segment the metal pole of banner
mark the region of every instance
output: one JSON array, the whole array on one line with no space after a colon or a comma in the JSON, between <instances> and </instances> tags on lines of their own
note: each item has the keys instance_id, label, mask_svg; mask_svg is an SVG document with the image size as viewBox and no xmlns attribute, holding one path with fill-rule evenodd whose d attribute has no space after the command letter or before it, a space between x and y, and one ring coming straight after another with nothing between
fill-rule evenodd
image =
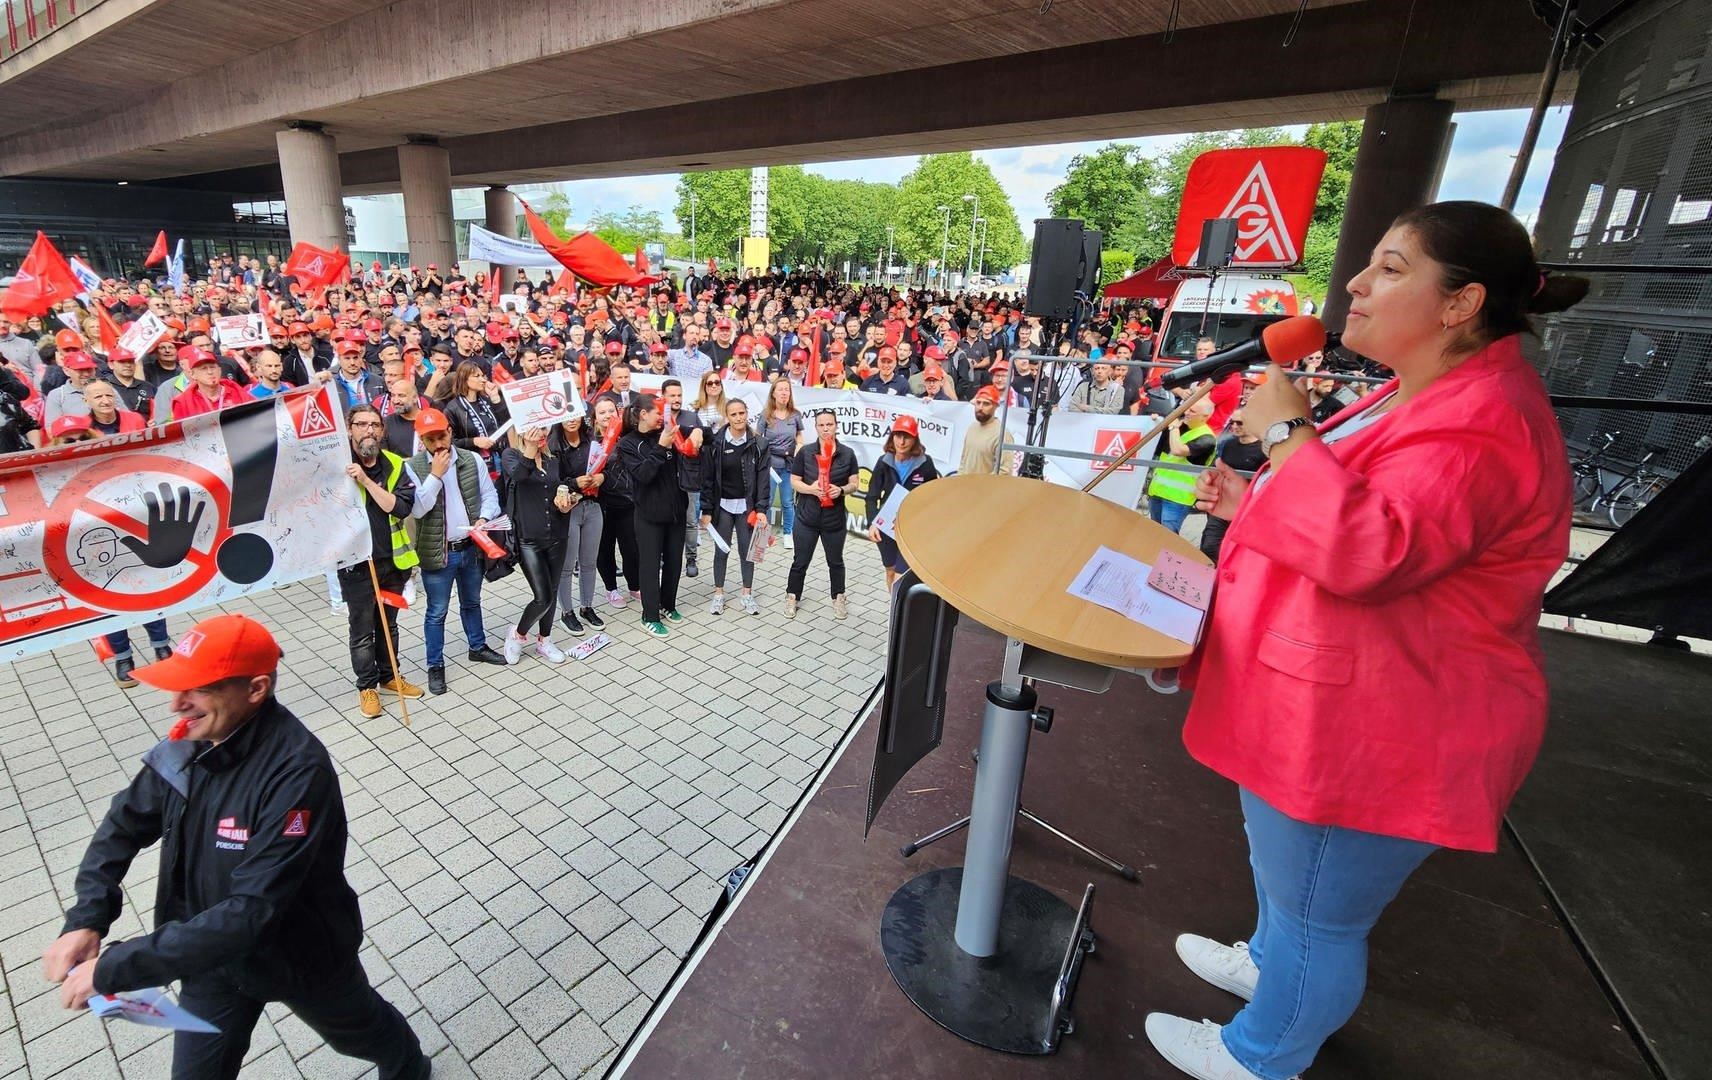
<instances>
[{"instance_id":1,"label":"metal pole of banner","mask_svg":"<svg viewBox=\"0 0 1712 1080\"><path fill-rule=\"evenodd\" d=\"M366 562L370 576L380 621L377 627L377 634L383 638L394 678L393 683L395 688L401 690L404 685L387 620L387 607L382 596L376 565L372 556ZM401 691L397 695L402 717L403 726L410 727L410 722L406 697Z\"/></svg>"},{"instance_id":2,"label":"metal pole of banner","mask_svg":"<svg viewBox=\"0 0 1712 1080\"><path fill-rule=\"evenodd\" d=\"M1560 0L1562 7L1533 109L1526 124L1513 166L1502 196L1500 205L1504 210L1513 212L1531 161L1546 111L1550 105L1575 20L1577 0Z\"/></svg>"}]
</instances>

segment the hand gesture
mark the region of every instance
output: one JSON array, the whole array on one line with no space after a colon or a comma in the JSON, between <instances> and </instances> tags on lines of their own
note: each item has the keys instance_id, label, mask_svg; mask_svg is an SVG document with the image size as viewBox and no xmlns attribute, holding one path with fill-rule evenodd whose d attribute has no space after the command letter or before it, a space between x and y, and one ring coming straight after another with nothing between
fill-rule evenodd
<instances>
[{"instance_id":1,"label":"hand gesture","mask_svg":"<svg viewBox=\"0 0 1712 1080\"><path fill-rule=\"evenodd\" d=\"M878 525L871 525L867 533L869 540L875 543L879 543L882 535Z\"/></svg>"},{"instance_id":2,"label":"hand gesture","mask_svg":"<svg viewBox=\"0 0 1712 1080\"><path fill-rule=\"evenodd\" d=\"M97 932L91 929L79 929L62 934L43 953L43 969L46 980L51 983L63 983L72 967L96 960L99 954L101 938Z\"/></svg>"},{"instance_id":3,"label":"hand gesture","mask_svg":"<svg viewBox=\"0 0 1712 1080\"><path fill-rule=\"evenodd\" d=\"M703 445L704 437L703 428L697 427L690 432L689 441L691 445L698 449Z\"/></svg>"},{"instance_id":4,"label":"hand gesture","mask_svg":"<svg viewBox=\"0 0 1712 1080\"><path fill-rule=\"evenodd\" d=\"M475 446L484 451L491 449L494 444L494 440L486 436L478 436L471 439Z\"/></svg>"},{"instance_id":5,"label":"hand gesture","mask_svg":"<svg viewBox=\"0 0 1712 1080\"><path fill-rule=\"evenodd\" d=\"M1203 471L1196 479L1194 494L1195 508L1222 520L1229 521L1233 519L1250 485L1250 481L1240 476L1224 460L1216 460L1214 468Z\"/></svg>"},{"instance_id":6,"label":"hand gesture","mask_svg":"<svg viewBox=\"0 0 1712 1080\"><path fill-rule=\"evenodd\" d=\"M146 565L152 568L167 568L180 564L191 549L206 505L201 499L193 500L188 486L180 486L175 494L168 484L160 483L158 499L154 493L143 493L143 500L148 511L146 529L147 541L130 536L121 537L121 542Z\"/></svg>"},{"instance_id":7,"label":"hand gesture","mask_svg":"<svg viewBox=\"0 0 1712 1080\"><path fill-rule=\"evenodd\" d=\"M450 447L446 447L434 452L431 456L430 469L432 476L443 478L449 470L452 460L452 451Z\"/></svg>"}]
</instances>

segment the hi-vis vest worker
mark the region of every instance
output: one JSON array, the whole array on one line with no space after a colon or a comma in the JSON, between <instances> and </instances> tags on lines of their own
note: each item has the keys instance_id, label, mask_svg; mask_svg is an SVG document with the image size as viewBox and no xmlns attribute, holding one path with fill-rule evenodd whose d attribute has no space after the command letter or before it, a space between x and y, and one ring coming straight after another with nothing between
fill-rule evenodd
<instances>
[{"instance_id":1,"label":"hi-vis vest worker","mask_svg":"<svg viewBox=\"0 0 1712 1080\"><path fill-rule=\"evenodd\" d=\"M1155 469L1147 489L1149 497L1157 497L1182 505L1194 505L1195 472L1171 469ZM1180 441L1187 446L1200 438L1217 438L1204 419L1200 419L1181 433ZM1190 458L1163 452L1159 456L1160 461L1188 464Z\"/></svg>"},{"instance_id":2,"label":"hi-vis vest worker","mask_svg":"<svg viewBox=\"0 0 1712 1080\"><path fill-rule=\"evenodd\" d=\"M417 566L420 560L405 529L404 519L393 516L390 520L390 552L393 563L399 570L407 570ZM388 467L385 485L388 491L396 491L405 464L404 459L383 449L380 454ZM365 502L368 498L367 490L358 485Z\"/></svg>"}]
</instances>

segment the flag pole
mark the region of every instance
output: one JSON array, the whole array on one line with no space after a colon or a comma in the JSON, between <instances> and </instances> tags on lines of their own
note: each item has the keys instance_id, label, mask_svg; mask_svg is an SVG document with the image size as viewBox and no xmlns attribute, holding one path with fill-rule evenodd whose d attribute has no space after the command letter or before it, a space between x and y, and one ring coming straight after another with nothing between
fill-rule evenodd
<instances>
[{"instance_id":1,"label":"flag pole","mask_svg":"<svg viewBox=\"0 0 1712 1080\"><path fill-rule=\"evenodd\" d=\"M403 681L392 639L386 620L387 611L382 595L375 562L372 556L366 562L370 576L380 621L376 632L383 638L394 678L393 683L395 688L402 687ZM403 726L409 727L411 722L409 717L407 699L403 693L398 693L397 698L401 709Z\"/></svg>"}]
</instances>

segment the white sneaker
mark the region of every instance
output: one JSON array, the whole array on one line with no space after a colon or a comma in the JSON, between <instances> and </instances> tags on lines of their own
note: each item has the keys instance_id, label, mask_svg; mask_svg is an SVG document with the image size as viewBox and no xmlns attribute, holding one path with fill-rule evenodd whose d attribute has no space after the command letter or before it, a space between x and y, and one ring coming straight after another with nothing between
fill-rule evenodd
<instances>
[{"instance_id":1,"label":"white sneaker","mask_svg":"<svg viewBox=\"0 0 1712 1080\"><path fill-rule=\"evenodd\" d=\"M712 615L721 615L724 610L724 598L723 594L717 593L712 596L708 612Z\"/></svg>"},{"instance_id":2,"label":"white sneaker","mask_svg":"<svg viewBox=\"0 0 1712 1080\"><path fill-rule=\"evenodd\" d=\"M1180 934L1175 941L1176 952L1190 970L1205 981L1247 1001L1252 1001L1260 971L1250 957L1247 943L1238 941L1232 947L1195 934Z\"/></svg>"},{"instance_id":3,"label":"white sneaker","mask_svg":"<svg viewBox=\"0 0 1712 1080\"><path fill-rule=\"evenodd\" d=\"M534 654L549 663L556 664L563 663L566 658L565 654L553 643L550 637L539 637L533 649Z\"/></svg>"},{"instance_id":4,"label":"white sneaker","mask_svg":"<svg viewBox=\"0 0 1712 1080\"><path fill-rule=\"evenodd\" d=\"M625 602L624 594L617 590L612 590L608 592L608 600L609 606L616 608L620 608L624 606Z\"/></svg>"},{"instance_id":5,"label":"white sneaker","mask_svg":"<svg viewBox=\"0 0 1712 1080\"><path fill-rule=\"evenodd\" d=\"M743 613L750 615L760 615L760 610L752 594L745 593L740 596L739 606Z\"/></svg>"},{"instance_id":6,"label":"white sneaker","mask_svg":"<svg viewBox=\"0 0 1712 1080\"><path fill-rule=\"evenodd\" d=\"M343 618L348 615L348 605L341 599L330 600L330 612Z\"/></svg>"},{"instance_id":7,"label":"white sneaker","mask_svg":"<svg viewBox=\"0 0 1712 1080\"><path fill-rule=\"evenodd\" d=\"M1151 1043L1167 1061L1186 1074L1204 1080L1261 1080L1258 1076L1245 1068L1226 1049L1221 1038L1222 1026L1207 1020L1195 1022L1164 1013L1150 1013L1145 1019L1145 1032Z\"/></svg>"},{"instance_id":8,"label":"white sneaker","mask_svg":"<svg viewBox=\"0 0 1712 1080\"><path fill-rule=\"evenodd\" d=\"M514 631L507 634L503 649L503 655L508 665L515 665L519 662L526 644L526 639L519 637Z\"/></svg>"}]
</instances>

